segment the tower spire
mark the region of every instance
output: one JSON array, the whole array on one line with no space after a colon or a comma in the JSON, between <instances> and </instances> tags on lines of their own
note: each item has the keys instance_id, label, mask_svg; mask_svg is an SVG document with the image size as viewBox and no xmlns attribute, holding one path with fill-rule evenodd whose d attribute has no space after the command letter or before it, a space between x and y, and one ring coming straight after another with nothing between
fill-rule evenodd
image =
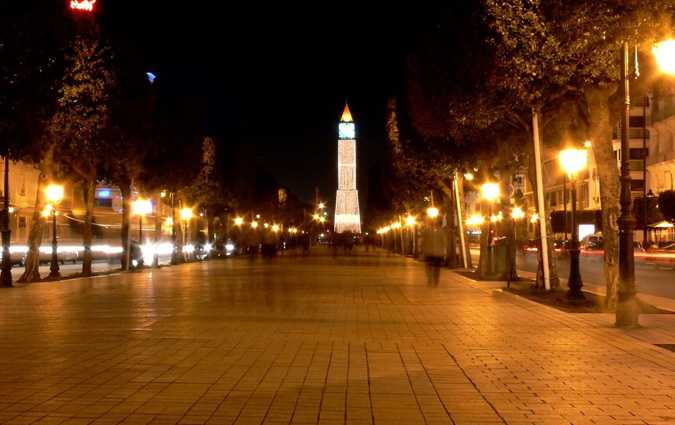
<instances>
[{"instance_id":1,"label":"tower spire","mask_svg":"<svg viewBox=\"0 0 675 425\"><path fill-rule=\"evenodd\" d=\"M346 101L345 103L345 107L342 114L340 121L341 122L353 122L353 119L348 105Z\"/></svg>"}]
</instances>

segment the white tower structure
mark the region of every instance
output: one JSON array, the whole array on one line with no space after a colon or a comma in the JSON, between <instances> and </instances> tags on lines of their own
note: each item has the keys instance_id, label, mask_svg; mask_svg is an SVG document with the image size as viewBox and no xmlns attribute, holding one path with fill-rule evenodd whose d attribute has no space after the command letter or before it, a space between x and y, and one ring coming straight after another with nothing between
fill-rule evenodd
<instances>
[{"instance_id":1,"label":"white tower structure","mask_svg":"<svg viewBox=\"0 0 675 425\"><path fill-rule=\"evenodd\" d=\"M338 127L339 132L338 147L338 185L336 197L335 218L335 233L341 233L346 232L361 233L361 225L358 192L356 184L356 153L355 124L347 104L346 104Z\"/></svg>"}]
</instances>

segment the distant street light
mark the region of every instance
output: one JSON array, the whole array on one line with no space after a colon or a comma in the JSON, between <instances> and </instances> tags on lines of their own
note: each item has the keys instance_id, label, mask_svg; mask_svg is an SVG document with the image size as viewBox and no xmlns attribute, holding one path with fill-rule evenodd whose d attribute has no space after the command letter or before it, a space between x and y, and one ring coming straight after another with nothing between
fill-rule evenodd
<instances>
[{"instance_id":1,"label":"distant street light","mask_svg":"<svg viewBox=\"0 0 675 425\"><path fill-rule=\"evenodd\" d=\"M244 218L239 216L234 219L234 224L239 227L243 225L244 223Z\"/></svg>"},{"instance_id":2,"label":"distant street light","mask_svg":"<svg viewBox=\"0 0 675 425\"><path fill-rule=\"evenodd\" d=\"M416 217L409 214L409 215L406 216L405 221L406 226L411 227L412 227L416 226L417 222L416 221Z\"/></svg>"},{"instance_id":3,"label":"distant street light","mask_svg":"<svg viewBox=\"0 0 675 425\"><path fill-rule=\"evenodd\" d=\"M481 185L481 195L484 200L490 203L496 202L501 196L499 184L495 183L488 182Z\"/></svg>"},{"instance_id":4,"label":"distant street light","mask_svg":"<svg viewBox=\"0 0 675 425\"><path fill-rule=\"evenodd\" d=\"M482 215L478 214L472 214L466 221L466 225L470 227L479 227L483 225L485 221L485 219Z\"/></svg>"},{"instance_id":5,"label":"distant street light","mask_svg":"<svg viewBox=\"0 0 675 425\"><path fill-rule=\"evenodd\" d=\"M321 210L325 209L326 208L325 203L321 202L318 204L318 208Z\"/></svg>"},{"instance_id":6,"label":"distant street light","mask_svg":"<svg viewBox=\"0 0 675 425\"><path fill-rule=\"evenodd\" d=\"M250 224L251 228L253 229L257 229L258 225L258 222L256 221L252 221Z\"/></svg>"},{"instance_id":7,"label":"distant street light","mask_svg":"<svg viewBox=\"0 0 675 425\"><path fill-rule=\"evenodd\" d=\"M318 221L319 221L321 216L317 213L314 213L312 216L313 220Z\"/></svg>"},{"instance_id":8,"label":"distant street light","mask_svg":"<svg viewBox=\"0 0 675 425\"><path fill-rule=\"evenodd\" d=\"M62 185L54 184L49 184L45 190L45 196L52 219L52 249L49 279L56 279L60 278L60 270L58 262L57 247L57 235L56 216L57 214L56 207L62 200L64 196L64 188Z\"/></svg>"},{"instance_id":9,"label":"distant street light","mask_svg":"<svg viewBox=\"0 0 675 425\"><path fill-rule=\"evenodd\" d=\"M139 216L139 244L143 244L142 229L142 220L143 216L153 213L152 212L153 209L152 202L148 199L139 198L132 202L132 214Z\"/></svg>"},{"instance_id":10,"label":"distant street light","mask_svg":"<svg viewBox=\"0 0 675 425\"><path fill-rule=\"evenodd\" d=\"M433 206L432 206L428 208L427 207L426 213L429 218L434 219L438 217L440 213L439 209Z\"/></svg>"},{"instance_id":11,"label":"distant street light","mask_svg":"<svg viewBox=\"0 0 675 425\"><path fill-rule=\"evenodd\" d=\"M188 241L188 228L190 220L192 219L194 214L191 207L185 207L180 209L179 216L181 220L184 224L182 225L184 226L183 237L184 245L186 245Z\"/></svg>"},{"instance_id":12,"label":"distant street light","mask_svg":"<svg viewBox=\"0 0 675 425\"><path fill-rule=\"evenodd\" d=\"M570 257L570 271L568 281L568 288L567 297L574 300L586 299L581 289L583 285L580 272L578 230L576 220L576 201L577 193L576 189L578 174L587 167L587 149L579 149L571 148L560 151L559 160L561 167L567 174L571 184L571 203L572 209L571 226L572 224L571 235L570 248L568 249Z\"/></svg>"},{"instance_id":13,"label":"distant street light","mask_svg":"<svg viewBox=\"0 0 675 425\"><path fill-rule=\"evenodd\" d=\"M525 216L525 212L519 207L517 206L512 209L511 216L514 220L520 220L524 218Z\"/></svg>"},{"instance_id":14,"label":"distant street light","mask_svg":"<svg viewBox=\"0 0 675 425\"><path fill-rule=\"evenodd\" d=\"M279 232L280 228L281 227L277 224L273 224L271 227L272 232L277 233Z\"/></svg>"},{"instance_id":15,"label":"distant street light","mask_svg":"<svg viewBox=\"0 0 675 425\"><path fill-rule=\"evenodd\" d=\"M465 175L464 176L465 180L469 181L473 181L475 177L473 173L471 172L467 172L463 174Z\"/></svg>"}]
</instances>

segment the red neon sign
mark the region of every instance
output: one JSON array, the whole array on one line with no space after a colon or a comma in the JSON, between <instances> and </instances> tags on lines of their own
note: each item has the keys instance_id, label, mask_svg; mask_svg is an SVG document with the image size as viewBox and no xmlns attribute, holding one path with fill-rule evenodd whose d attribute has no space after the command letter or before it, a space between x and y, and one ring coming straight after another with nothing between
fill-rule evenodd
<instances>
[{"instance_id":1,"label":"red neon sign","mask_svg":"<svg viewBox=\"0 0 675 425\"><path fill-rule=\"evenodd\" d=\"M94 5L96 2L96 0L71 0L70 4L70 8L74 10L84 11L88 11L89 12L93 11Z\"/></svg>"}]
</instances>

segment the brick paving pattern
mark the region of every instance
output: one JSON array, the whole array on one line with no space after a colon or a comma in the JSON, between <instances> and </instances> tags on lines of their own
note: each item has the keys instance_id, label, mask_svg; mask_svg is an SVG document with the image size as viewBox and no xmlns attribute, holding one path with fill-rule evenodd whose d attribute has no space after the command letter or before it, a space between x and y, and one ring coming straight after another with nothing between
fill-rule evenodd
<instances>
[{"instance_id":1,"label":"brick paving pattern","mask_svg":"<svg viewBox=\"0 0 675 425\"><path fill-rule=\"evenodd\" d=\"M142 272L0 290L0 424L219 424L223 425L340 424L675 424L675 354L612 328L603 315L571 315L490 290L489 285L472 283L450 271L443 271L439 286L428 286L423 267L414 261L383 255L347 257L280 258L270 261L228 260L194 264Z\"/></svg>"}]
</instances>

